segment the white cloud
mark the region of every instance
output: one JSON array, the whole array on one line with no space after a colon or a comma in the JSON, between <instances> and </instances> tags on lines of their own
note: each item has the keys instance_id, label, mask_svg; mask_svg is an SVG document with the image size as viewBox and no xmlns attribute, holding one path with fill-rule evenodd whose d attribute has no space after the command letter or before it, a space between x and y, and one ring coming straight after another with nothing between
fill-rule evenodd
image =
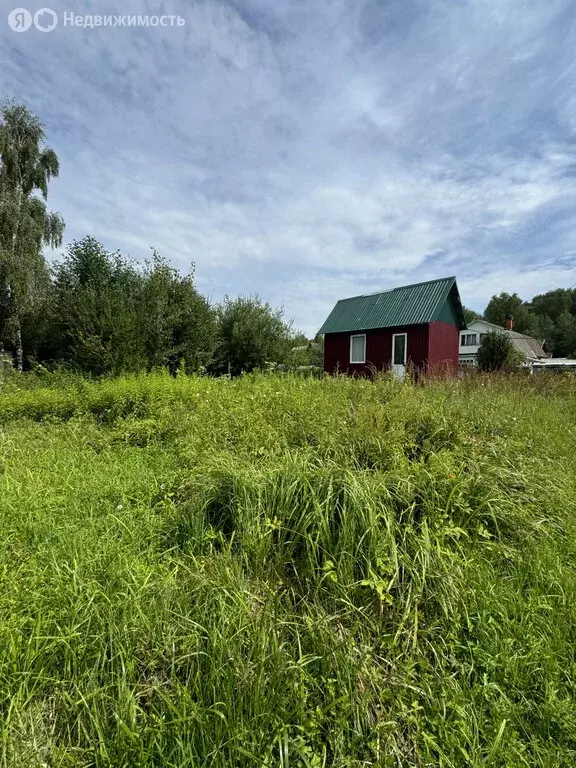
<instances>
[{"instance_id":1,"label":"white cloud","mask_svg":"<svg viewBox=\"0 0 576 768\"><path fill-rule=\"evenodd\" d=\"M256 292L271 302L284 305L298 326L314 332L337 297L430 277L457 273L464 302L481 309L492 293L505 289L526 295L576 282L572 256L576 201L573 178L576 70L572 62L576 33L569 23L570 0L472 0L431 5L421 0L293 3L288 0L214 0L195 3L127 0L121 6L90 0L74 13L178 13L187 20L183 29L58 29L49 34L0 32L0 95L25 99L46 123L49 141L61 158L62 172L51 191L50 204L65 215L68 239L89 233L137 258L146 258L152 245L184 270L193 259L199 284L214 300L228 294ZM59 0L52 4L60 14L67 7Z\"/></svg>"}]
</instances>

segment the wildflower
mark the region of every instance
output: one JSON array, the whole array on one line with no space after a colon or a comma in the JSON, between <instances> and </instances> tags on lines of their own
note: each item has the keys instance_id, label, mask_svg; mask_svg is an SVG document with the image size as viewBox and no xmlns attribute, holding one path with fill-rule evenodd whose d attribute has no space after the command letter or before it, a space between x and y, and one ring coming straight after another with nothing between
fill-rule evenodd
<instances>
[{"instance_id":1,"label":"wildflower","mask_svg":"<svg viewBox=\"0 0 576 768\"><path fill-rule=\"evenodd\" d=\"M118 504L116 507L117 512L118 511L121 511L123 509L123 505L122 504Z\"/></svg>"}]
</instances>

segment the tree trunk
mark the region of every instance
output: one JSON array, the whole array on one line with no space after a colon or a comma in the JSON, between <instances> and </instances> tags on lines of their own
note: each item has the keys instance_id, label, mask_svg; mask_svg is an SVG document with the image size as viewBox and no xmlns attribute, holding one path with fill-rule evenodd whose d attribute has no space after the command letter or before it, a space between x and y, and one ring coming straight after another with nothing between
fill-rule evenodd
<instances>
[{"instance_id":1,"label":"tree trunk","mask_svg":"<svg viewBox=\"0 0 576 768\"><path fill-rule=\"evenodd\" d=\"M17 369L19 373L23 373L23 360L24 356L23 352L22 337L20 322L19 317L16 317L17 326L16 329L16 357Z\"/></svg>"},{"instance_id":2,"label":"tree trunk","mask_svg":"<svg viewBox=\"0 0 576 768\"><path fill-rule=\"evenodd\" d=\"M24 357L22 339L20 316L19 308L17 305L17 296L12 296L12 285L9 289L14 309L14 317L16 348L16 360L18 372L23 373L23 361ZM10 268L15 271L16 253L17 242L20 229L20 224L22 213L22 195L20 190L18 193L18 213L12 238L11 261Z\"/></svg>"},{"instance_id":3,"label":"tree trunk","mask_svg":"<svg viewBox=\"0 0 576 768\"><path fill-rule=\"evenodd\" d=\"M14 328L13 335L15 346L17 369L19 372L23 372L23 361L24 357L23 348L20 318L17 307L13 312L14 301L12 287L10 283L7 286L10 309L9 311Z\"/></svg>"}]
</instances>

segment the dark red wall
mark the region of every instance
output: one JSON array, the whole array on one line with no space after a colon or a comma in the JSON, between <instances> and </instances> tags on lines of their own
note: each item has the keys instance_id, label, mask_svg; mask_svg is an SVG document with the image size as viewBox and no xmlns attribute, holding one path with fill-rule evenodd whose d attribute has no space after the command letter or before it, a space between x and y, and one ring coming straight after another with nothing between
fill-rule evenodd
<instances>
[{"instance_id":1,"label":"dark red wall","mask_svg":"<svg viewBox=\"0 0 576 768\"><path fill-rule=\"evenodd\" d=\"M433 370L457 370L458 366L459 346L459 330L455 325L448 323L439 321L429 324L429 342L428 361L429 367Z\"/></svg>"},{"instance_id":2,"label":"dark red wall","mask_svg":"<svg viewBox=\"0 0 576 768\"><path fill-rule=\"evenodd\" d=\"M364 331L326 334L324 344L324 371L331 373L336 372L366 374L370 373L373 367L379 370L389 367L391 363L392 343L392 335L398 333L407 333L407 361L420 368L428 361L428 324ZM350 364L350 335L366 333L366 364ZM454 328L456 332L456 361L458 358L458 331ZM437 325L447 325L441 322Z\"/></svg>"}]
</instances>

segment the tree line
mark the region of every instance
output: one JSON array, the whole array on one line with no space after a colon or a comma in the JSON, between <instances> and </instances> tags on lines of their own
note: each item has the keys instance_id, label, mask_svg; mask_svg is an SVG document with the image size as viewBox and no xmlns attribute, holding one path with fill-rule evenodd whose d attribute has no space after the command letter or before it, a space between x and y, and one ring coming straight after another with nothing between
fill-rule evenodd
<instances>
[{"instance_id":1,"label":"tree line","mask_svg":"<svg viewBox=\"0 0 576 768\"><path fill-rule=\"evenodd\" d=\"M514 330L544 342L545 350L555 357L576 357L576 288L560 288L535 296L529 301L525 301L516 293L501 292L490 299L482 315L483 319L496 325L505 326L507 316L513 316ZM471 310L466 310L466 318L468 322L480 316Z\"/></svg>"},{"instance_id":2,"label":"tree line","mask_svg":"<svg viewBox=\"0 0 576 768\"><path fill-rule=\"evenodd\" d=\"M205 371L216 374L237 374L274 363L295 364L318 363L317 349L285 319L283 309L276 309L256 297L228 298L212 307L195 286L193 264L188 275L181 274L156 252L142 267L117 252L110 252L90 235L69 245L60 261L50 266L43 255L45 246L61 247L65 225L60 214L47 210L48 183L59 175L59 161L54 151L44 146L44 128L38 118L22 105L6 102L0 109L0 346L13 353L19 371L37 364L64 365L95 376L163 367L173 372L182 367L189 372Z\"/></svg>"},{"instance_id":3,"label":"tree line","mask_svg":"<svg viewBox=\"0 0 576 768\"><path fill-rule=\"evenodd\" d=\"M53 366L64 365L95 376L164 367L173 372L182 366L188 371L236 375L275 363L290 365L321 364L322 353L320 341L312 344L285 319L284 313L255 297L228 298L214 307L196 289L193 266L184 276L156 251L142 267L117 252L110 252L91 235L71 243L58 263L49 266L43 254L46 247L59 248L63 243L64 222L61 216L47 208L49 183L60 174L57 154L45 145L45 130L39 119L24 106L10 101L0 106L0 347L12 353L19 371L37 364ZM516 294L502 293L491 298L483 314L484 319L503 327L508 314L514 317L514 329L544 341L546 350L559 357L576 357L576 289L557 289L525 301ZM478 316L472 310L465 310L468 322Z\"/></svg>"}]
</instances>

